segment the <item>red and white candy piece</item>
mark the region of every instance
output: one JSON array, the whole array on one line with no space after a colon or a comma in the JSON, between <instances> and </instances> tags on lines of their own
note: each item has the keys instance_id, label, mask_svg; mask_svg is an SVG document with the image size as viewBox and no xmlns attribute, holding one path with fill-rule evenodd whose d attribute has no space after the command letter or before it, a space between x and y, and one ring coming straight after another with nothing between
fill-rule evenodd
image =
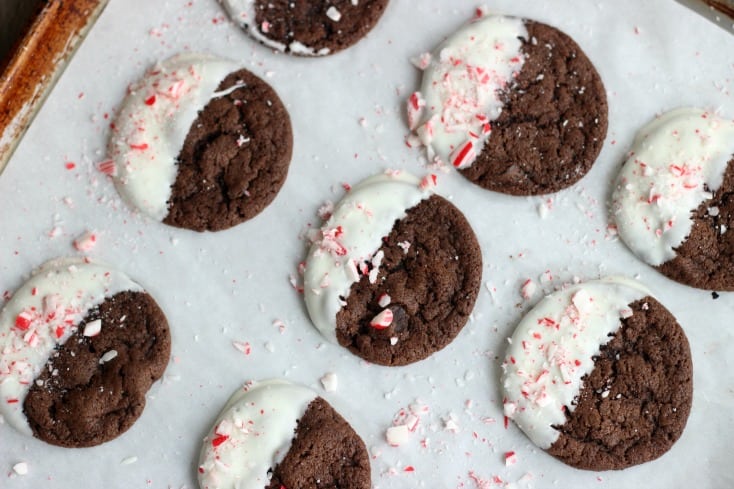
<instances>
[{"instance_id":1,"label":"red and white candy piece","mask_svg":"<svg viewBox=\"0 0 734 489\"><path fill-rule=\"evenodd\" d=\"M426 103L420 92L414 92L409 98L407 104L407 110L408 124L411 131L415 130L418 126L422 117Z\"/></svg>"},{"instance_id":2,"label":"red and white candy piece","mask_svg":"<svg viewBox=\"0 0 734 489\"><path fill-rule=\"evenodd\" d=\"M76 250L83 252L87 252L92 250L96 246L98 238L97 233L93 231L86 231L81 235L74 240L73 245Z\"/></svg>"},{"instance_id":3,"label":"red and white candy piece","mask_svg":"<svg viewBox=\"0 0 734 489\"><path fill-rule=\"evenodd\" d=\"M378 330L383 330L388 328L392 324L394 316L392 310L388 309L384 309L384 310L375 316L370 322L370 326Z\"/></svg>"},{"instance_id":4,"label":"red and white candy piece","mask_svg":"<svg viewBox=\"0 0 734 489\"><path fill-rule=\"evenodd\" d=\"M473 140L467 140L464 144L458 147L450 156L451 164L458 169L462 169L472 165L477 157Z\"/></svg>"},{"instance_id":5,"label":"red and white candy piece","mask_svg":"<svg viewBox=\"0 0 734 489\"><path fill-rule=\"evenodd\" d=\"M386 440L390 446L397 447L406 443L407 443L410 438L410 431L407 425L403 425L389 427L386 431Z\"/></svg>"}]
</instances>

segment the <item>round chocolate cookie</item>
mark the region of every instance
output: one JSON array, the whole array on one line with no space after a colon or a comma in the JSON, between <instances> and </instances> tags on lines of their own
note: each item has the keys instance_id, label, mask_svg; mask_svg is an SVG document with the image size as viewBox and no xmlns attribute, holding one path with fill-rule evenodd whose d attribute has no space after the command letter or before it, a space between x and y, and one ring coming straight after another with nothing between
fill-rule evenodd
<instances>
[{"instance_id":1,"label":"round chocolate cookie","mask_svg":"<svg viewBox=\"0 0 734 489\"><path fill-rule=\"evenodd\" d=\"M178 159L178 172L169 202L168 214L162 222L175 226L200 231L216 231L232 227L257 215L273 201L286 179L292 153L292 133L289 115L273 88L245 69L229 74L217 88L217 92L226 94L213 99L199 113L186 138Z\"/></svg>"},{"instance_id":2,"label":"round chocolate cookie","mask_svg":"<svg viewBox=\"0 0 734 489\"><path fill-rule=\"evenodd\" d=\"M309 389L279 380L258 382L235 393L226 405L203 444L198 470L200 489L271 489L294 488L315 489L323 487L336 488L369 489L371 485L369 457L364 443L347 422L324 400Z\"/></svg>"},{"instance_id":3,"label":"round chocolate cookie","mask_svg":"<svg viewBox=\"0 0 734 489\"><path fill-rule=\"evenodd\" d=\"M672 314L656 300L648 296L631 304L632 316L622 320L622 326L594 358L594 371L582 379L583 386L576 400L574 411L566 410L566 423L556 427L560 432L558 440L548 449L549 453L571 466L589 470L617 470L656 459L668 451L681 435L685 427L692 403L692 362L688 340Z\"/></svg>"},{"instance_id":4,"label":"round chocolate cookie","mask_svg":"<svg viewBox=\"0 0 734 489\"><path fill-rule=\"evenodd\" d=\"M166 318L152 297L143 292L122 292L111 297L89 312L73 335L56 350L32 385L24 403L24 411L35 436L51 444L68 447L90 447L112 440L129 429L143 412L145 397L152 384L162 376L170 356L170 336ZM103 332L93 337L84 336L85 327L100 320Z\"/></svg>"},{"instance_id":5,"label":"round chocolate cookie","mask_svg":"<svg viewBox=\"0 0 734 489\"><path fill-rule=\"evenodd\" d=\"M114 123L109 145L110 162L99 167L114 178L117 189L128 202L152 218L174 226L200 231L218 231L232 227L259 214L275 197L285 181L292 153L293 139L289 116L282 102L271 87L253 74L232 62L200 54L188 53L173 57L156 66L131 88Z\"/></svg>"},{"instance_id":6,"label":"round chocolate cookie","mask_svg":"<svg viewBox=\"0 0 734 489\"><path fill-rule=\"evenodd\" d=\"M635 254L670 278L687 285L710 290L734 290L734 207L734 122L699 109L683 108L663 114L641 129L618 177L612 200L612 213L620 236Z\"/></svg>"},{"instance_id":7,"label":"round chocolate cookie","mask_svg":"<svg viewBox=\"0 0 734 489\"><path fill-rule=\"evenodd\" d=\"M681 435L686 424L692 401L692 363L689 345L685 334L673 316L640 285L626 279L612 278L569 287L546 297L525 316L515 331L503 366L504 410L534 443L568 465L585 470L617 470L656 459L668 451Z\"/></svg>"},{"instance_id":8,"label":"round chocolate cookie","mask_svg":"<svg viewBox=\"0 0 734 489\"><path fill-rule=\"evenodd\" d=\"M486 189L514 195L536 195L552 193L568 187L578 181L589 171L601 150L607 132L608 110L604 86L594 66L574 40L556 28L534 21L508 17L486 16L474 20L440 45L426 64L421 91L414 93L408 104L409 126L415 133L408 142L427 146L429 157L454 166L468 179Z\"/></svg>"},{"instance_id":9,"label":"round chocolate cookie","mask_svg":"<svg viewBox=\"0 0 734 489\"><path fill-rule=\"evenodd\" d=\"M220 0L233 20L238 23L255 39L265 45L277 50L293 54L307 56L319 56L332 54L347 48L359 41L376 25L388 4L388 0L332 0L328 1L294 0Z\"/></svg>"},{"instance_id":10,"label":"round chocolate cookie","mask_svg":"<svg viewBox=\"0 0 734 489\"><path fill-rule=\"evenodd\" d=\"M384 255L374 284L364 275L352 286L345 305L337 315L337 337L340 344L359 356L371 362L386 365L403 365L419 361L444 348L456 337L466 323L473 309L480 286L482 266L481 251L472 229L461 212L443 197L433 195L407 211L406 217L397 221L378 252ZM392 320L387 327L381 328L373 319L389 310ZM387 296L391 301L385 306L381 305Z\"/></svg>"},{"instance_id":11,"label":"round chocolate cookie","mask_svg":"<svg viewBox=\"0 0 734 489\"><path fill-rule=\"evenodd\" d=\"M166 318L151 296L122 273L97 264L75 260L56 260L46 264L16 292L0 313L0 414L17 430L52 444L67 447L90 447L113 439L129 429L143 411L147 391L163 374L170 356L171 340Z\"/></svg>"},{"instance_id":12,"label":"round chocolate cookie","mask_svg":"<svg viewBox=\"0 0 734 489\"><path fill-rule=\"evenodd\" d=\"M312 321L325 336L368 361L389 366L406 365L423 359L447 346L457 335L469 319L480 288L482 269L481 250L471 227L461 212L449 202L431 191L436 179L431 175L421 180L400 172L389 172L370 178L356 185L336 207L331 217L321 230L321 235L311 248L306 263L304 286L306 302Z\"/></svg>"}]
</instances>

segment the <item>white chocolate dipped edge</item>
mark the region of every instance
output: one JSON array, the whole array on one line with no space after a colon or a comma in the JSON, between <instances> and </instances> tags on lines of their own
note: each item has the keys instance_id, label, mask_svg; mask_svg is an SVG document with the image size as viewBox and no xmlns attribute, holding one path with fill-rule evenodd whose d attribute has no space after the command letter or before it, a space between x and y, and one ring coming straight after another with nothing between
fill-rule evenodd
<instances>
[{"instance_id":1,"label":"white chocolate dipped edge","mask_svg":"<svg viewBox=\"0 0 734 489\"><path fill-rule=\"evenodd\" d=\"M293 41L287 45L269 38L263 32L267 30L267 23L264 25L256 25L256 0L220 0L220 2L228 13L232 20L240 24L254 39L271 48L283 52L289 50L291 53L305 56L321 56L328 55L331 51L327 48L323 48L317 51L314 48L307 46L296 40Z\"/></svg>"},{"instance_id":2,"label":"white chocolate dipped edge","mask_svg":"<svg viewBox=\"0 0 734 489\"><path fill-rule=\"evenodd\" d=\"M610 277L605 279L574 285L545 297L521 320L512 336L503 367L502 384L504 392L504 414L515 422L539 448L548 449L558 438L560 433L552 426L565 424L565 408L574 411L574 400L579 394L582 387L582 377L591 373L594 367L593 357L599 354L601 347L610 341L610 335L621 327L621 319L632 316L630 304L652 294L643 286L632 280L619 277Z\"/></svg>"},{"instance_id":3,"label":"white chocolate dipped edge","mask_svg":"<svg viewBox=\"0 0 734 489\"><path fill-rule=\"evenodd\" d=\"M336 344L336 317L349 295L352 284L360 280L360 267L363 262L372 260L375 267L380 267L374 255L382 245L382 239L390 233L396 221L405 217L407 211L432 194L431 185L406 172L390 171L368 178L351 188L349 192L336 206L331 217L321 229L321 239L314 243L308 254L304 277L304 293L307 309L313 323L327 339Z\"/></svg>"},{"instance_id":4,"label":"white chocolate dipped edge","mask_svg":"<svg viewBox=\"0 0 734 489\"><path fill-rule=\"evenodd\" d=\"M168 204L177 173L177 159L190 129L198 114L211 99L224 95L229 91L216 92L217 88L227 75L241 68L237 63L205 54L193 53L183 53L172 57L152 67L141 80L130 86L115 121L108 148L108 155L115 163L114 180L118 191L127 202L155 220L162 221L168 213Z\"/></svg>"},{"instance_id":5,"label":"white chocolate dipped edge","mask_svg":"<svg viewBox=\"0 0 734 489\"><path fill-rule=\"evenodd\" d=\"M693 224L692 213L721 186L728 162L734 155L734 121L723 119L710 112L694 108L680 108L661 115L641 129L634 140L629 156L618 177L612 199L612 212L621 238L634 253L648 264L657 266L676 257L675 249L690 235Z\"/></svg>"},{"instance_id":6,"label":"white chocolate dipped edge","mask_svg":"<svg viewBox=\"0 0 734 489\"><path fill-rule=\"evenodd\" d=\"M0 412L11 425L22 433L31 436L32 432L23 411L23 405L32 383L38 376L56 347L63 344L77 331L79 323L91 309L100 305L106 299L123 291L143 291L141 287L122 273L102 265L73 259L61 259L46 263L16 292L0 313ZM106 326L102 324L102 332Z\"/></svg>"},{"instance_id":7,"label":"white chocolate dipped edge","mask_svg":"<svg viewBox=\"0 0 734 489\"><path fill-rule=\"evenodd\" d=\"M289 451L299 419L303 417L309 404L318 396L309 389L280 380L269 380L257 383L247 389L240 389L229 399L204 442L200 455L199 470L199 484L202 489L264 489L269 483L270 476L268 471L278 465Z\"/></svg>"},{"instance_id":8,"label":"white chocolate dipped edge","mask_svg":"<svg viewBox=\"0 0 734 489\"><path fill-rule=\"evenodd\" d=\"M413 94L408 101L408 117L410 129L416 133L412 141L426 146L429 160L436 158L443 163L462 168L470 166L481 151L491 132L491 121L496 120L502 112L503 104L499 94L510 86L524 64L525 58L521 51L522 43L521 38L527 38L528 32L522 19L502 16L484 16L476 19L464 26L436 48L432 54L424 72L421 90Z\"/></svg>"}]
</instances>

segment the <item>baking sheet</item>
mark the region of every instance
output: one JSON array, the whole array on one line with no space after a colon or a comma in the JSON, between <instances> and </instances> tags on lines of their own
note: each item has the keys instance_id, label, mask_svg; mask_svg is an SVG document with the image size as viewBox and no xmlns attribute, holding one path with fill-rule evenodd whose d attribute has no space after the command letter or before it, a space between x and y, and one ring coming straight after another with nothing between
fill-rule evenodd
<instances>
[{"instance_id":1,"label":"baking sheet","mask_svg":"<svg viewBox=\"0 0 734 489\"><path fill-rule=\"evenodd\" d=\"M491 11L521 15L554 24L575 38L597 66L608 90L611 130L595 167L577 186L545 198L517 198L486 192L454 173L441 176L439 190L464 211L479 237L485 259L483 286L472 321L449 347L424 362L397 369L368 365L339 347L326 344L307 318L301 298L288 283L306 249L299 235L309 225L318 225L316 210L325 200L342 196L341 182L351 183L389 167L424 173L418 152L405 147L404 99L419 83L409 58L431 48L473 14L476 0L393 0L379 25L366 40L344 53L324 59L301 59L276 54L254 43L227 20L215 0L112 0L63 76L0 179L0 293L18 288L33 267L52 257L75 254L71 241L88 229L101 233L91 256L121 268L151 291L169 317L173 338L173 356L164 379L151 389L143 416L127 434L98 448L73 450L54 448L0 425L0 487L7 488L135 487L195 488L199 444L228 396L247 380L282 377L313 387L335 406L361 434L371 452L374 488L603 487L733 487L729 441L734 434L733 295L724 293L715 301L710 293L674 284L640 262L607 229L607 202L613 178L637 129L655 114L680 105L702 105L734 118L733 36L671 0L571 1L498 0L491 4ZM688 427L674 448L659 460L620 472L597 473L573 470L535 448L515 426L503 427L498 377L507 337L522 314L541 298L522 300L519 287L528 277L538 282L546 270L553 279L540 287L547 291L575 277L586 279L614 273L638 276L677 317L689 336L694 362L694 400ZM219 234L197 234L146 221L120 201L111 183L93 168L104 156L109 120L129 84L157 59L191 48L237 59L274 86L291 112L296 147L288 180L275 202L254 220ZM398 411L418 402L427 408L418 429L404 446L388 447L383 436ZM338 391L325 394L318 379L327 372L338 374ZM233 341L250 342L252 353L246 356L231 345ZM26 461L30 473L18 477L11 468ZM506 468L504 453L515 450L518 463ZM540 206L550 208L542 219Z\"/></svg>"}]
</instances>

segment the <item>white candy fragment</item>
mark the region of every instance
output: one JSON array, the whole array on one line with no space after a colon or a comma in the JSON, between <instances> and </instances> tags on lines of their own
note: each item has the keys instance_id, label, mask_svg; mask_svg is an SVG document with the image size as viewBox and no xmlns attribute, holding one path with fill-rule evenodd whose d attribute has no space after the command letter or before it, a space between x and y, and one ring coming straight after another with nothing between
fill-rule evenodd
<instances>
[{"instance_id":1,"label":"white candy fragment","mask_svg":"<svg viewBox=\"0 0 734 489\"><path fill-rule=\"evenodd\" d=\"M101 332L102 322L99 318L86 324L84 330L83 335L87 337L92 337L96 336Z\"/></svg>"},{"instance_id":2,"label":"white candy fragment","mask_svg":"<svg viewBox=\"0 0 734 489\"><path fill-rule=\"evenodd\" d=\"M99 361L99 364L103 364L108 362L112 360L118 356L118 352L117 351L113 349L103 354Z\"/></svg>"},{"instance_id":3,"label":"white candy fragment","mask_svg":"<svg viewBox=\"0 0 734 489\"><path fill-rule=\"evenodd\" d=\"M320 380L323 387L326 392L335 392L338 387L338 378L335 373L329 372L324 375Z\"/></svg>"},{"instance_id":4,"label":"white candy fragment","mask_svg":"<svg viewBox=\"0 0 734 489\"><path fill-rule=\"evenodd\" d=\"M405 443L409 440L410 432L408 426L401 425L399 426L394 426L387 429L386 434L386 439L388 443L392 446L396 447L401 445Z\"/></svg>"}]
</instances>

